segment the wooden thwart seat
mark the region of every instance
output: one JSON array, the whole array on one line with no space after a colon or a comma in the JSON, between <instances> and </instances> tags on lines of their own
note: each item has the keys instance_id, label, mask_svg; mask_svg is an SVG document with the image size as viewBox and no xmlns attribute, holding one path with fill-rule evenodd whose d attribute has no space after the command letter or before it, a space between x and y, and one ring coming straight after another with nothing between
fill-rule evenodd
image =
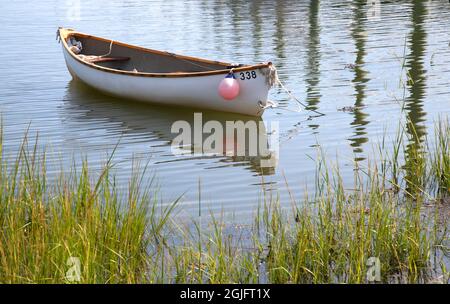
<instances>
[{"instance_id":1,"label":"wooden thwart seat","mask_svg":"<svg viewBox=\"0 0 450 304\"><path fill-rule=\"evenodd\" d=\"M111 62L112 61L126 61L130 60L130 57L100 57L90 60L91 63Z\"/></svg>"}]
</instances>

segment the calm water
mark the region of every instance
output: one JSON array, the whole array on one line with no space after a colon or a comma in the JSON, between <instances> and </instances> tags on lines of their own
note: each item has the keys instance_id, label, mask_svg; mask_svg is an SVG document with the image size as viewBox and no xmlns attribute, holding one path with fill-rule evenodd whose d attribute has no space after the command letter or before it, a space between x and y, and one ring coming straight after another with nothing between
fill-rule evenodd
<instances>
[{"instance_id":1,"label":"calm water","mask_svg":"<svg viewBox=\"0 0 450 304\"><path fill-rule=\"evenodd\" d=\"M305 189L313 187L315 164L313 160L318 144L332 157L339 155L344 177L351 181L353 161L363 161L370 158L373 146L383 135L394 136L399 122L409 116L423 138L439 115L450 112L450 4L446 1L398 1L382 4L379 11L366 5L366 1L141 1L98 1L28 1L1 1L0 8L0 110L3 117L6 152L14 153L28 124L33 134L38 131L40 140L54 158L68 164L73 155L85 154L93 167L99 167L120 139L115 158L121 179L125 180L131 172L133 158L148 160L161 188L161 197L168 202L185 192L182 211L192 214L197 212L198 183L201 183L203 208L217 212L223 210L243 218L255 211L261 191L261 184L279 194L287 204L288 199L284 178L297 198L301 198ZM175 120L193 120L193 111L141 104L106 97L72 80L66 68L59 44L55 40L55 32L59 25L133 44L207 58L246 63L272 61L277 67L281 81L312 110L318 110L326 115L315 117L310 111L294 112L296 106L281 89L273 89L269 98L281 104L278 109L267 110L261 119L265 122L279 121L280 126L280 143L277 166L261 170L259 157L174 157L169 144L176 135L169 131ZM237 116L206 112L203 119L234 120ZM400 82L408 73L412 79L404 90ZM338 111L344 107L354 107L353 111ZM404 99L405 110L399 102Z\"/></svg>"}]
</instances>

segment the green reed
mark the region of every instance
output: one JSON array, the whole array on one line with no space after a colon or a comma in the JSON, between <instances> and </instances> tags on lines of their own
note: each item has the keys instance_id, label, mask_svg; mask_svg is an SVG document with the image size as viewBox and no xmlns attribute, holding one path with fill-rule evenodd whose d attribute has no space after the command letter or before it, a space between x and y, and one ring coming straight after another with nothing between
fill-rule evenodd
<instances>
[{"instance_id":1,"label":"green reed","mask_svg":"<svg viewBox=\"0 0 450 304\"><path fill-rule=\"evenodd\" d=\"M438 193L444 196L448 196L450 192L450 126L448 120L441 119L435 126L434 147L432 148L431 165L431 169L432 183L437 189Z\"/></svg>"},{"instance_id":2,"label":"green reed","mask_svg":"<svg viewBox=\"0 0 450 304\"><path fill-rule=\"evenodd\" d=\"M79 170L75 165L67 172L60 171L56 182L49 182L45 151L40 151L36 141L30 146L27 135L14 161L4 159L2 150L0 156L0 283L260 283L264 282L283 283L369 283L370 258L380 259L380 282L425 282L437 280L448 283L449 237L447 220L450 165L448 117L437 122L433 144L417 141L412 146L410 137L406 143L401 128L390 147L385 137L376 148L375 160L354 164L354 178L350 186L341 176L339 164L332 164L319 149L317 157L316 188L313 196L306 194L300 203L292 198L291 208L263 188L261 202L252 225L236 230L221 216L206 216L207 222L181 219L176 213L178 200L166 205L160 203L153 182L145 183L147 166L136 163L126 191L120 191L113 173L114 166L111 155L100 172L91 171L84 160ZM80 276L73 279L71 256L79 260Z\"/></svg>"}]
</instances>

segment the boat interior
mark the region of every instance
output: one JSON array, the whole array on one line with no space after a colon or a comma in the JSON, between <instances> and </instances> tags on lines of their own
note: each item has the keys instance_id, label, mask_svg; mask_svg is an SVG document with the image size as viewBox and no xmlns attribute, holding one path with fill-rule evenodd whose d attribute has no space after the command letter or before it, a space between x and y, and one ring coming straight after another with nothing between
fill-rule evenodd
<instances>
[{"instance_id":1,"label":"boat interior","mask_svg":"<svg viewBox=\"0 0 450 304\"><path fill-rule=\"evenodd\" d=\"M180 73L203 72L228 69L242 65L232 65L225 63L217 62L177 55L168 52L151 50L97 37L77 33L69 36L67 40L81 42L81 52L77 54L81 59L89 58L88 62L101 66L113 69L141 73Z\"/></svg>"}]
</instances>

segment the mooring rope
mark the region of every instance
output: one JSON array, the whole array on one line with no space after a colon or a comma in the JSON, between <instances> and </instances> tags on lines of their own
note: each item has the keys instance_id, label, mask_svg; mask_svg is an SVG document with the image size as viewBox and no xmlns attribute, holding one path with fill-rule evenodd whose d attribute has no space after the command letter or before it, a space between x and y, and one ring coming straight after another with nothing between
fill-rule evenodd
<instances>
[{"instance_id":1,"label":"mooring rope","mask_svg":"<svg viewBox=\"0 0 450 304\"><path fill-rule=\"evenodd\" d=\"M278 76L278 74L277 70L273 64L271 64L268 69L264 70L263 68L261 71L266 78L266 80L267 84L271 87L278 85L288 94L289 98L295 101L309 111L321 115L319 116L325 115L325 114L313 109L307 109L308 107L309 106L303 103L296 97L291 93L281 81ZM271 105L269 107L282 109L282 108Z\"/></svg>"},{"instance_id":2,"label":"mooring rope","mask_svg":"<svg viewBox=\"0 0 450 304\"><path fill-rule=\"evenodd\" d=\"M101 57L109 56L111 54L112 50L113 40L111 40L109 48L109 52L108 53L103 55L99 55L98 57L103 58Z\"/></svg>"},{"instance_id":3,"label":"mooring rope","mask_svg":"<svg viewBox=\"0 0 450 304\"><path fill-rule=\"evenodd\" d=\"M101 55L89 55L77 54L77 55L81 60L92 63L94 61L100 58L103 58L110 55L112 52L112 46L114 41L112 39L109 46L109 50L108 53Z\"/></svg>"},{"instance_id":4,"label":"mooring rope","mask_svg":"<svg viewBox=\"0 0 450 304\"><path fill-rule=\"evenodd\" d=\"M290 90L287 89L279 79L278 78L278 83L285 91L289 96L291 99L295 100L298 104L303 106L304 108L311 112L313 112L320 115L321 116L325 115L325 114L316 110L312 109L307 109L309 107L303 103L296 97L292 94Z\"/></svg>"}]
</instances>

